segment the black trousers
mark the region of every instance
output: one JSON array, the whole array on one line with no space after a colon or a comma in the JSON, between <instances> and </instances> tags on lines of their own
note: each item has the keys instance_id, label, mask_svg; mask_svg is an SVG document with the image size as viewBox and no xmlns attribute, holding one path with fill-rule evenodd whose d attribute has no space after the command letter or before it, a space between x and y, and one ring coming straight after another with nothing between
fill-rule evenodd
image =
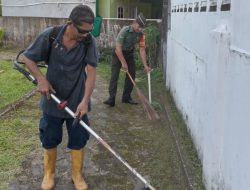
<instances>
[{"instance_id":1,"label":"black trousers","mask_svg":"<svg viewBox=\"0 0 250 190\"><path fill-rule=\"evenodd\" d=\"M111 70L111 77L109 86L109 90L110 100L115 101L115 99L117 91L117 84L119 77L121 67L121 63L118 58L115 52L113 54ZM135 71L135 67L134 52L132 51L129 52L123 51L123 54L126 61L128 65L128 70L134 81L136 73ZM131 93L133 89L133 84L128 76L129 75L126 75L123 92L122 99L123 100L127 100L131 99Z\"/></svg>"}]
</instances>

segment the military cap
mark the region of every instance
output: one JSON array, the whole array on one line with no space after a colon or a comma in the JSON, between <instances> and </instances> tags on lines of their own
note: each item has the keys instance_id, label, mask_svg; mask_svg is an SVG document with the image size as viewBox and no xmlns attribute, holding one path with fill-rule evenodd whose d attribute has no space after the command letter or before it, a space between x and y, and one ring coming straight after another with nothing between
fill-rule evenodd
<instances>
[{"instance_id":1,"label":"military cap","mask_svg":"<svg viewBox=\"0 0 250 190\"><path fill-rule=\"evenodd\" d=\"M139 13L136 19L136 22L142 27L144 27L146 24L146 20L143 14L144 13Z\"/></svg>"}]
</instances>

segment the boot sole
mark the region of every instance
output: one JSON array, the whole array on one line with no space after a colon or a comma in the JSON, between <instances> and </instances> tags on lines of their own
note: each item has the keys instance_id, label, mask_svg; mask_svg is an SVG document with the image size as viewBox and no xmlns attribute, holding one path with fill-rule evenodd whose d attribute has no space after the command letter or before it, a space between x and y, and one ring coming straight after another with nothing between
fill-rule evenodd
<instances>
[{"instance_id":1,"label":"boot sole","mask_svg":"<svg viewBox=\"0 0 250 190\"><path fill-rule=\"evenodd\" d=\"M72 178L71 181L73 184L74 185L74 182ZM88 190L88 186L87 189L82 189L84 190ZM75 189L77 190L76 187ZM75 187L76 186L74 186L74 187Z\"/></svg>"}]
</instances>

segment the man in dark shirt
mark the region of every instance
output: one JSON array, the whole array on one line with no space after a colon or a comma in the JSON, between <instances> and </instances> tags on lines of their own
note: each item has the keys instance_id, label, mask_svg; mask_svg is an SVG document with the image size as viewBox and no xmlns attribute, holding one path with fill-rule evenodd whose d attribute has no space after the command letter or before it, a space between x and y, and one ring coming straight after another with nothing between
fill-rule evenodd
<instances>
[{"instance_id":1,"label":"man in dark shirt","mask_svg":"<svg viewBox=\"0 0 250 190\"><path fill-rule=\"evenodd\" d=\"M87 190L87 185L82 176L83 160L84 154L83 149L89 138L88 132L78 124L72 127L73 119L62 109L58 109L56 103L50 99L50 93L56 93L59 99L63 100L71 110L75 111L76 115L80 114L80 116L86 124L89 124L87 115L90 98L94 88L96 76L96 68L98 61L98 55L95 40L90 33L93 29L94 15L93 11L87 6L83 5L78 5L72 11L66 24L59 27L57 26L58 33L56 35L55 39L51 39L52 33L55 33L55 28L51 27L42 32L38 37L27 49L24 53L26 65L38 82L37 89L42 95L40 104L43 112L39 125L40 137L41 142L44 149L44 176L41 188L45 190L53 189L55 185L54 176L55 178L55 168L57 152L57 146L62 142L62 126L65 121L68 133L68 148L71 149L72 169L72 179L77 190ZM35 64L40 61L46 61L48 66L46 78ZM61 105L62 108L65 106Z\"/></svg>"},{"instance_id":2,"label":"man in dark shirt","mask_svg":"<svg viewBox=\"0 0 250 190\"><path fill-rule=\"evenodd\" d=\"M135 69L135 65L134 54L135 44L139 43L139 50L141 59L144 66L145 73L150 71L150 67L147 65L145 47L145 37L141 29L146 25L146 20L141 12L138 16L130 26L126 26L122 28L118 35L116 39L116 43L115 50L113 55L111 71L112 72L109 87L109 97L106 101L102 102L112 107L115 106L115 100L117 89L117 83L121 67L124 71L128 71L134 81L136 72ZM126 76L122 98L122 103L134 104L138 104L131 98L131 93L133 88L133 84L127 74Z\"/></svg>"}]
</instances>

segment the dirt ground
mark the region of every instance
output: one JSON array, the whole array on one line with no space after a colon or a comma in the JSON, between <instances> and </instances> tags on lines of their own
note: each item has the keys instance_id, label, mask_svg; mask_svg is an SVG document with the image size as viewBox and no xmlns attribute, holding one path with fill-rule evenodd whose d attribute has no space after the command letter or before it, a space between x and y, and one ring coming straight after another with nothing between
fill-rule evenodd
<instances>
[{"instance_id":1,"label":"dirt ground","mask_svg":"<svg viewBox=\"0 0 250 190\"><path fill-rule=\"evenodd\" d=\"M201 171L201 167L197 161L197 153L193 150L186 150L192 147L190 138L186 130L178 129L178 122L175 118L175 112L173 106L168 99L161 93L161 89L158 89L159 99L164 109L159 111L161 119L157 121L152 122L147 119L141 105L127 105L120 102L121 92L118 92L116 106L112 108L108 107L102 103L106 98L108 94L107 89L108 89L107 82L98 75L97 82L92 98L92 110L89 114L90 121L92 129L104 139L113 149L144 177L158 190L170 190L203 189ZM126 168L92 136L91 137L85 150L85 157L84 176L89 186L89 190L138 190L142 187L140 181ZM43 164L42 149L38 140L33 149L22 163L19 170L13 177L9 185L11 190L39 190L43 174ZM58 148L57 166L56 175L56 190L72 190L74 189L70 179L70 150L66 149L67 139L67 135L65 130L63 142ZM39 94L26 101L23 105L23 109L38 109ZM176 140L173 135L173 128L177 132L184 158L185 166L188 170L188 173L185 172L176 144ZM31 118L32 121L38 123L39 118Z\"/></svg>"},{"instance_id":2,"label":"dirt ground","mask_svg":"<svg viewBox=\"0 0 250 190\"><path fill-rule=\"evenodd\" d=\"M6 50L0 50L0 60L14 60L16 58L17 52L21 51L21 48L15 48L9 47L11 48L7 48Z\"/></svg>"}]
</instances>

